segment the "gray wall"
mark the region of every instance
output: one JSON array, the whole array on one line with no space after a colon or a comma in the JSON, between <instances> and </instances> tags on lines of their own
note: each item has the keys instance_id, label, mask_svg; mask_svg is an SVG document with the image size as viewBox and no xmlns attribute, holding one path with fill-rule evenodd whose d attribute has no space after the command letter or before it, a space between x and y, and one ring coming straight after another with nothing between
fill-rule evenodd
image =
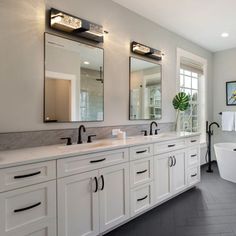
<instances>
[{"instance_id":1,"label":"gray wall","mask_svg":"<svg viewBox=\"0 0 236 236\"><path fill-rule=\"evenodd\" d=\"M181 37L112 2L111 0L101 0L97 1L93 0L26 0L22 1L14 0L0 0L0 56L0 107L1 111L0 120L0 132L8 132L57 129L70 128L75 128L79 124L43 124L43 76L44 54L43 33L50 30L45 22L45 8L54 7L103 25L109 32L105 37L104 47L105 51L105 121L100 123L88 123L87 126L102 126L117 125L140 124L146 122L140 121L128 121L129 67L130 43L133 39L163 51L165 55L163 62L163 118L160 122L173 122L175 119L175 113L171 103L173 97L176 92L176 48L180 47L207 59L208 63L208 117L211 121L212 107L212 92L211 88L212 70L212 53Z\"/></svg>"},{"instance_id":2,"label":"gray wall","mask_svg":"<svg viewBox=\"0 0 236 236\"><path fill-rule=\"evenodd\" d=\"M225 83L228 81L236 81L236 48L228 50L227 50L215 53L214 56L214 83L213 87L214 91L213 95L214 103L214 120L220 123L221 125L221 116L217 113L224 111L236 111L236 106L226 106L226 92ZM214 141L215 143L220 142L236 142L236 132L230 132L222 131L219 129L215 129L215 134Z\"/></svg>"}]
</instances>

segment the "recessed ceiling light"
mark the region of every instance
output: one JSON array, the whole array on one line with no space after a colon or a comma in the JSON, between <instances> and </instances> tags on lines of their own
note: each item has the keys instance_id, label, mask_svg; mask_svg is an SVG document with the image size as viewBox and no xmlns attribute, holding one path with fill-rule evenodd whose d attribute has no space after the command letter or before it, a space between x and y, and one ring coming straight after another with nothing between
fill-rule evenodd
<instances>
[{"instance_id":1,"label":"recessed ceiling light","mask_svg":"<svg viewBox=\"0 0 236 236\"><path fill-rule=\"evenodd\" d=\"M221 35L221 37L226 38L230 35L226 32L223 32Z\"/></svg>"},{"instance_id":2,"label":"recessed ceiling light","mask_svg":"<svg viewBox=\"0 0 236 236\"><path fill-rule=\"evenodd\" d=\"M87 61L84 61L85 66L86 65L89 65L91 63Z\"/></svg>"}]
</instances>

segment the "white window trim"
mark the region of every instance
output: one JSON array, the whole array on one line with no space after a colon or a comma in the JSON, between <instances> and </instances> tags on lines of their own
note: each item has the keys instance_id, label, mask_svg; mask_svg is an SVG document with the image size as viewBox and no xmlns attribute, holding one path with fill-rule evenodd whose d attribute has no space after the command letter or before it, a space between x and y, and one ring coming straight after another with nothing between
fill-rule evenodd
<instances>
[{"instance_id":1,"label":"white window trim","mask_svg":"<svg viewBox=\"0 0 236 236\"><path fill-rule=\"evenodd\" d=\"M205 143L206 142L205 125L207 117L207 104L206 100L207 82L207 68L208 64L206 59L192 53L180 48L177 48L177 55L176 74L176 88L177 94L180 90L180 66L181 58L183 57L188 58L202 65L203 71L203 77L202 75L199 81L199 106L200 118L199 123L200 127L201 139L201 143Z\"/></svg>"}]
</instances>

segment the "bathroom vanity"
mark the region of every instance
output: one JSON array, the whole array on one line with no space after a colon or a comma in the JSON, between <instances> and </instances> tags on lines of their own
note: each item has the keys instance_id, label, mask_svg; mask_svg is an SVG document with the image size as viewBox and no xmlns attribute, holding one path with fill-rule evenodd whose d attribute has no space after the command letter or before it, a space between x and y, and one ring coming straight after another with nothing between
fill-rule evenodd
<instances>
[{"instance_id":1,"label":"bathroom vanity","mask_svg":"<svg viewBox=\"0 0 236 236\"><path fill-rule=\"evenodd\" d=\"M110 139L97 141L89 144L82 144L69 146L57 145L0 152L0 236L23 236L27 235L36 236L85 236L99 235L112 229L166 201L196 185L200 180L200 146L198 133L164 133L154 136L145 136L130 137L124 140Z\"/></svg>"}]
</instances>

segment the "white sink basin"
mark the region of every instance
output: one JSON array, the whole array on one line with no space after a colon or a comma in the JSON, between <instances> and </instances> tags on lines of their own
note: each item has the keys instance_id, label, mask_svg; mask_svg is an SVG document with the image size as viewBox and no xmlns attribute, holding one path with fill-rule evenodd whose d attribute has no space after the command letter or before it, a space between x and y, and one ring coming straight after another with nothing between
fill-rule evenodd
<instances>
[{"instance_id":1,"label":"white sink basin","mask_svg":"<svg viewBox=\"0 0 236 236\"><path fill-rule=\"evenodd\" d=\"M77 151L85 150L89 149L98 148L109 146L111 145L111 142L107 141L98 141L100 142L87 143L81 144L77 144L65 146L59 146L58 148L62 150L69 151L74 151L79 150Z\"/></svg>"},{"instance_id":2,"label":"white sink basin","mask_svg":"<svg viewBox=\"0 0 236 236\"><path fill-rule=\"evenodd\" d=\"M176 137L176 133L160 133L162 134L154 135L153 134L152 138L169 138Z\"/></svg>"}]
</instances>

